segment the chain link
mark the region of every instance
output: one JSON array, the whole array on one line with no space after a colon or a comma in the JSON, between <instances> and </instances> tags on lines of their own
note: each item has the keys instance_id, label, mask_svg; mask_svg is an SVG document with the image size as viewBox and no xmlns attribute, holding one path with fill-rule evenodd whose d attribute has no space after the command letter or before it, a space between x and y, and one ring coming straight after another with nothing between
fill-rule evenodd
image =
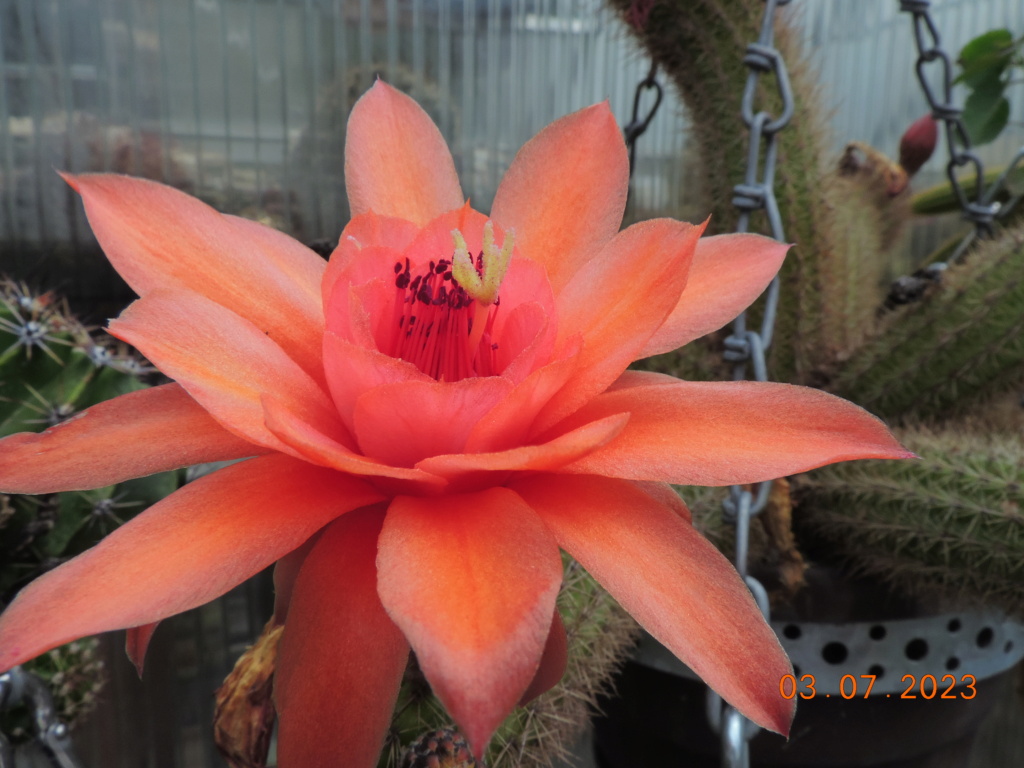
<instances>
[{"instance_id":1,"label":"chain link","mask_svg":"<svg viewBox=\"0 0 1024 768\"><path fill-rule=\"evenodd\" d=\"M783 223L774 191L774 179L778 151L777 134L790 123L794 112L794 100L786 67L780 53L774 46L774 22L777 7L788 4L789 0L766 0L759 38L747 46L743 61L749 70L742 97L741 116L749 132L749 145L746 169L743 182L734 186L732 203L739 211L736 231L742 233L749 230L751 212L764 209L770 227L772 238L785 242ZM748 330L745 312L735 319L731 335L725 341L724 359L733 363L733 379L746 379L748 363L756 381L767 381L766 353L771 343L778 306L780 283L777 276L766 290L763 319L759 330ZM767 592L760 582L747 573L750 521L766 507L772 483L763 481L752 490L734 485L723 505L725 520L736 525L735 566L747 584L766 619L770 616ZM722 765L728 768L747 768L749 764L749 741L759 730L758 726L745 718L709 689L707 711L712 728L720 734L722 747ZM776 117L763 110L755 111L755 100L762 75L773 75L781 103L781 112Z\"/></svg>"},{"instance_id":2,"label":"chain link","mask_svg":"<svg viewBox=\"0 0 1024 768\"><path fill-rule=\"evenodd\" d=\"M657 71L657 63L653 61L646 77L638 83L635 93L631 120L623 129L624 137L629 153L629 172L632 177L635 166L636 141L647 129L662 102L663 96L663 89L656 79ZM654 102L644 117L640 117L640 106L643 93L648 90L653 90L655 97Z\"/></svg>"},{"instance_id":3,"label":"chain link","mask_svg":"<svg viewBox=\"0 0 1024 768\"><path fill-rule=\"evenodd\" d=\"M35 729L35 742L53 768L82 768L72 750L69 728L58 719L53 700L48 687L39 677L17 666L0 675L0 712L22 703L29 708ZM14 768L15 749L0 732L0 768Z\"/></svg>"},{"instance_id":4,"label":"chain link","mask_svg":"<svg viewBox=\"0 0 1024 768\"><path fill-rule=\"evenodd\" d=\"M912 14L914 37L918 53L915 69L922 91L931 109L932 117L944 124L948 156L946 171L950 183L966 219L974 224L974 228L955 249L949 260L955 263L978 237L992 235L994 220L1005 216L1021 198L1019 194L1007 204L999 204L995 198L1024 157L1024 147L1019 151L1004 173L986 190L983 162L973 149L962 118L963 109L953 104L952 91L954 78L952 61L943 48L940 34L930 12L931 0L899 0L901 11ZM955 172L965 166L970 166L974 180L968 179L967 187L972 190L970 195ZM929 69L938 73L942 92L937 95L928 74Z\"/></svg>"}]
</instances>

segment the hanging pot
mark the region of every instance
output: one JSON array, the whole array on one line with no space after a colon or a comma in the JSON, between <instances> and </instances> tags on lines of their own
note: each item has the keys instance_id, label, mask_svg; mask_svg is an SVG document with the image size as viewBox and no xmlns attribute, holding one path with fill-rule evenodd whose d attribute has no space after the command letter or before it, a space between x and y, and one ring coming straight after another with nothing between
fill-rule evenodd
<instances>
[{"instance_id":1,"label":"hanging pot","mask_svg":"<svg viewBox=\"0 0 1024 768\"><path fill-rule=\"evenodd\" d=\"M824 569L813 574L799 601L778 610L772 624L794 665L794 675L779 680L779 695L799 700L789 740L757 729L750 744L752 766L928 768L966 768L978 728L1012 682L1012 669L1024 656L1024 626L995 613L975 610L923 616L880 586L863 581L849 582ZM707 687L686 667L648 635L617 681L616 696L602 703L602 715L595 724L595 750L600 768L679 765L689 768L716 768L721 765L720 738L709 723L708 713L719 711L716 701L709 707Z\"/></svg>"}]
</instances>

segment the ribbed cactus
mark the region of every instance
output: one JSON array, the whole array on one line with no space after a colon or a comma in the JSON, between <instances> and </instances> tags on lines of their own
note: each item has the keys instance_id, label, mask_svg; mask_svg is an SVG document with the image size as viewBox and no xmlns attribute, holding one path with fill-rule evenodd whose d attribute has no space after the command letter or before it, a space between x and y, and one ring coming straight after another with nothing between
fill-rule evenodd
<instances>
[{"instance_id":1,"label":"ribbed cactus","mask_svg":"<svg viewBox=\"0 0 1024 768\"><path fill-rule=\"evenodd\" d=\"M23 431L39 431L56 424L95 403L144 386L139 377L150 370L141 359L86 329L52 293L35 293L23 284L0 278L0 436ZM173 490L178 483L174 472L87 492L73 492L40 496L0 495L0 608L4 607L26 582L91 546L121 522ZM50 682L58 711L71 723L92 707L101 663L96 659L95 644L86 639L52 651L24 666ZM0 717L0 728L9 734L23 729L26 713L15 711Z\"/></svg>"},{"instance_id":2,"label":"ribbed cactus","mask_svg":"<svg viewBox=\"0 0 1024 768\"><path fill-rule=\"evenodd\" d=\"M823 386L900 425L927 419L933 431L906 432L908 444L926 457L921 461L845 464L802 477L793 518L800 532L813 538L817 557L845 559L855 568L887 576L904 586L944 591L948 597L971 596L1019 609L1024 581L1020 505L1024 375L1024 228L1003 230L947 270L914 302L891 311L883 307L891 263L912 264L898 235L912 214L909 191L893 192L884 155L854 142L842 158L824 158L814 86L787 27L787 9L779 9L774 42L788 65L796 101L793 121L781 133L775 188L788 240L795 243L784 267L779 320L768 375L775 380ZM747 160L746 133L738 119L747 70L742 61L747 44L756 41L765 4L757 0L609 0L677 88L687 105L707 185L702 191L716 231L729 231L737 218L731 203L733 185L743 181ZM713 356L721 351L721 338L710 337L682 353L647 361L646 366L696 378L718 378ZM716 503L691 503L695 521L725 551L733 546ZM1006 437L968 437L949 419L965 415ZM754 107L779 114L773 76L766 73ZM752 557L766 563L777 544L755 524ZM940 190L923 196L930 205L948 205L951 192ZM696 489L682 489L688 502Z\"/></svg>"},{"instance_id":3,"label":"ribbed cactus","mask_svg":"<svg viewBox=\"0 0 1024 768\"><path fill-rule=\"evenodd\" d=\"M878 414L891 419L926 418L939 421L952 413L963 413L1002 390L1019 385L1024 378L1024 227L1003 232L996 240L985 242L962 263L948 269L929 300L912 304L887 316L884 330L852 355L832 384L834 390Z\"/></svg>"},{"instance_id":4,"label":"ribbed cactus","mask_svg":"<svg viewBox=\"0 0 1024 768\"><path fill-rule=\"evenodd\" d=\"M922 427L900 431L899 437L922 459L903 462L868 461L839 464L806 475L801 482L799 528L806 537L821 538L830 551L847 559L858 570L888 579L913 592L987 602L1024 616L1024 446L1019 435L993 435L989 430L979 433L950 428L937 433Z\"/></svg>"},{"instance_id":5,"label":"ribbed cactus","mask_svg":"<svg viewBox=\"0 0 1024 768\"><path fill-rule=\"evenodd\" d=\"M575 561L566 558L563 582L558 601L568 640L568 666L564 677L553 689L514 711L497 731L483 763L490 768L545 768L570 757L568 750L583 728L598 694L604 691L618 663L624 659L636 637L636 624L603 589L598 586ZM410 744L425 733L453 727L447 713L430 692L429 686L413 662L406 674L389 737L379 764L381 768L399 768Z\"/></svg>"},{"instance_id":6,"label":"ribbed cactus","mask_svg":"<svg viewBox=\"0 0 1024 768\"><path fill-rule=\"evenodd\" d=\"M771 363L774 377L798 383L816 383L822 369L827 369L849 344L850 330L846 312L852 294L863 295L866 286L876 304L883 294L874 275L886 263L885 250L888 245L878 221L864 217L836 216L837 209L851 204L849 185L838 180L833 169L838 158L825 157L823 119L808 65L803 61L795 35L782 23L776 25L775 43L786 61L796 103L793 122L780 132L775 190L788 242L794 243L781 273L783 286ZM744 180L747 161L747 131L741 120L741 100L749 69L741 62L748 44L757 41L764 5L760 0L655 0L649 3L609 0L609 5L623 13L641 43L675 85L689 109L704 186L702 210L712 213L709 232L730 232L736 227L737 211L732 204L733 187ZM770 73L763 75L753 108L778 116L781 110L775 81ZM750 223L755 231L767 232L765 216L757 212ZM670 369L685 371L688 366L676 366L668 359L662 363Z\"/></svg>"}]
</instances>

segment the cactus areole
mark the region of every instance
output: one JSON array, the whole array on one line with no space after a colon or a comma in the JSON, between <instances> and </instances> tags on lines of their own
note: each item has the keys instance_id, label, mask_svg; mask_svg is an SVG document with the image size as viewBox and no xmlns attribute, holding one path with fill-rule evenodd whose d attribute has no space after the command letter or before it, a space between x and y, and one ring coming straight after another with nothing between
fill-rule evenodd
<instances>
[{"instance_id":1,"label":"cactus areole","mask_svg":"<svg viewBox=\"0 0 1024 768\"><path fill-rule=\"evenodd\" d=\"M155 622L216 597L276 561L277 618L283 625L273 691L279 722L280 766L375 765L411 646L424 674L478 756L516 702L556 682L566 659L554 602L562 574L560 547L577 559L642 625L748 717L771 730L787 733L793 710L777 685L791 667L735 569L690 525L688 513L668 484L741 484L775 478L840 460L907 456L879 421L844 400L810 389L772 383L680 381L668 376L625 370L635 359L672 349L725 324L760 293L780 266L786 246L751 234L700 239L704 227L663 219L620 229L629 167L621 134L606 103L558 119L524 146L509 168L487 217L465 204L451 156L438 130L414 101L379 81L355 106L348 125L345 175L353 216L329 262L278 231L216 212L185 194L155 183L117 176L68 176L109 259L140 297L109 328L135 347L176 382L110 400L41 435L18 434L0 442L0 490L37 493L98 486L190 463L247 458L183 487L82 554L26 587L0 619L0 670L81 635L126 627L137 658Z\"/></svg>"}]
</instances>

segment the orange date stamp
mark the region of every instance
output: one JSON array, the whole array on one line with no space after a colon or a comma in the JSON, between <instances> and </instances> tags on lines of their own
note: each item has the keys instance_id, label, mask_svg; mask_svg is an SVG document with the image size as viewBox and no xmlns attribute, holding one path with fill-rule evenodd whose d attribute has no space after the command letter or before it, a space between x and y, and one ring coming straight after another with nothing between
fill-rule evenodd
<instances>
[{"instance_id":1,"label":"orange date stamp","mask_svg":"<svg viewBox=\"0 0 1024 768\"><path fill-rule=\"evenodd\" d=\"M900 679L905 689L900 693L886 693L885 698L914 699L962 699L967 700L975 698L977 681L975 677L969 674L961 675L959 679L950 673L937 678L929 673L919 676L907 674ZM805 674L798 677L789 673L780 679L779 689L782 697L788 700L798 697L805 700L818 697L831 698L831 693L820 693L816 690L817 684L815 676L811 674ZM857 698L868 698L876 681L877 675L865 674L857 676L847 674L840 677L837 696L847 700Z\"/></svg>"}]
</instances>

